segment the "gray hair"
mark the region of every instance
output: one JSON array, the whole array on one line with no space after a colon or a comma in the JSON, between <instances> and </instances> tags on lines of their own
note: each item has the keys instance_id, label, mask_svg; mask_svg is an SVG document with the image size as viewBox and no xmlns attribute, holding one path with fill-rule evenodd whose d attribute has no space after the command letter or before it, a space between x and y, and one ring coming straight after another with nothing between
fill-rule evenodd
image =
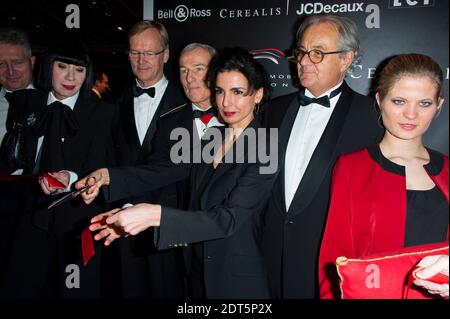
<instances>
[{"instance_id":1,"label":"gray hair","mask_svg":"<svg viewBox=\"0 0 450 319\"><path fill-rule=\"evenodd\" d=\"M18 45L23 47L24 50L27 57L31 57L32 56L31 45L28 37L26 33L22 30L14 28L1 28L0 31L0 44Z\"/></svg>"},{"instance_id":2,"label":"gray hair","mask_svg":"<svg viewBox=\"0 0 450 319\"><path fill-rule=\"evenodd\" d=\"M196 50L194 49L200 48L205 50L209 53L211 57L214 57L217 53L216 49L209 45L200 43L193 42L185 46L180 53L180 56L185 53L191 51Z\"/></svg>"},{"instance_id":3,"label":"gray hair","mask_svg":"<svg viewBox=\"0 0 450 319\"><path fill-rule=\"evenodd\" d=\"M339 50L349 52L349 51L354 52L355 56L353 61L349 68L348 72L351 73L355 67L355 66L359 64L361 60L360 43L358 29L354 21L346 17L330 14L324 15L314 15L310 16L303 21L299 28L297 32L297 40L300 40L307 28L313 25L324 23L332 24L338 31L340 36L339 43Z\"/></svg>"}]
</instances>

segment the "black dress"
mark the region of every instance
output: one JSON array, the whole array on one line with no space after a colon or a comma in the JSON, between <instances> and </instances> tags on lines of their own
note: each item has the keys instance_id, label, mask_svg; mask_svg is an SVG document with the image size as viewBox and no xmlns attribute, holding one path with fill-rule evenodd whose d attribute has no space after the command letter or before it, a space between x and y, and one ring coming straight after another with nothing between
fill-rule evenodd
<instances>
[{"instance_id":1,"label":"black dress","mask_svg":"<svg viewBox=\"0 0 450 319\"><path fill-rule=\"evenodd\" d=\"M445 241L447 231L449 222L448 213L449 206L443 195L436 186L429 190L407 190L407 215L405 237L405 247L441 242Z\"/></svg>"}]
</instances>

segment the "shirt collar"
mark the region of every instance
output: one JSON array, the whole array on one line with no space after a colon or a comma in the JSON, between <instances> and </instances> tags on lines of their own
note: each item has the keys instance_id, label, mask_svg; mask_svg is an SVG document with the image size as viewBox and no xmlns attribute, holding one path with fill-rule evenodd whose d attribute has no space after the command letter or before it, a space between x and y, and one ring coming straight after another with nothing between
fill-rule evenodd
<instances>
[{"instance_id":1,"label":"shirt collar","mask_svg":"<svg viewBox=\"0 0 450 319\"><path fill-rule=\"evenodd\" d=\"M100 98L101 98L101 96L100 92L95 88L90 89Z\"/></svg>"},{"instance_id":2,"label":"shirt collar","mask_svg":"<svg viewBox=\"0 0 450 319\"><path fill-rule=\"evenodd\" d=\"M319 98L323 96L327 96L334 90L338 88L338 87L342 85L343 81L341 81L335 86L330 89L321 95L317 97L315 97L306 87L305 90L305 96L313 98ZM339 94L335 96L339 96Z\"/></svg>"},{"instance_id":3,"label":"shirt collar","mask_svg":"<svg viewBox=\"0 0 450 319\"><path fill-rule=\"evenodd\" d=\"M208 110L213 106L211 106L206 109L201 108L193 103L191 103L192 107L193 112L194 111L197 110L204 111Z\"/></svg>"},{"instance_id":4,"label":"shirt collar","mask_svg":"<svg viewBox=\"0 0 450 319\"><path fill-rule=\"evenodd\" d=\"M13 92L9 90L8 90L4 87L2 87L0 91L0 96L3 97L4 97L7 92ZM31 83L25 88L28 89L33 89L35 88L33 84Z\"/></svg>"},{"instance_id":5,"label":"shirt collar","mask_svg":"<svg viewBox=\"0 0 450 319\"><path fill-rule=\"evenodd\" d=\"M136 78L135 80L138 87L145 89L152 87L156 88L155 89L156 94L160 91L159 89L168 83L168 82L167 78L163 75L161 79L156 83L153 85L149 85L151 86L145 87L141 86L138 80Z\"/></svg>"},{"instance_id":6,"label":"shirt collar","mask_svg":"<svg viewBox=\"0 0 450 319\"><path fill-rule=\"evenodd\" d=\"M75 94L72 96L62 100L58 100L54 95L52 91L50 91L48 97L47 101L47 105L48 105L56 101L58 101L66 105L72 109L73 110L79 95L79 91Z\"/></svg>"}]
</instances>

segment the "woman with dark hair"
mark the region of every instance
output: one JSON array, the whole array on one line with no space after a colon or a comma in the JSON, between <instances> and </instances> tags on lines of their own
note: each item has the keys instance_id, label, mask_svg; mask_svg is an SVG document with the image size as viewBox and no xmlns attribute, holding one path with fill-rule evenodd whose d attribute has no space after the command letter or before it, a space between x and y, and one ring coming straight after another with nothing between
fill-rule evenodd
<instances>
[{"instance_id":1,"label":"woman with dark hair","mask_svg":"<svg viewBox=\"0 0 450 319\"><path fill-rule=\"evenodd\" d=\"M82 266L81 249L81 236L83 228L95 212L106 208L98 202L90 208L77 198L50 209L47 208L52 201L58 198L56 195L70 191L71 184L81 176L105 165L115 165L114 145L112 141L114 108L102 105L104 102L92 97L89 92L92 80L92 63L85 47L80 41L68 34L56 41L46 54L41 73L42 90L26 90L16 94L11 109L14 121L21 124L24 130L24 156L26 162L23 168L25 174L49 173L53 178L60 182L59 186L49 182L49 177L39 177L39 184L34 180L26 183L21 191L22 215L17 228L6 273L1 284L1 295L7 298L26 298L49 297L74 298L93 298L101 296L100 255L95 256L93 262L86 268Z\"/></svg>"},{"instance_id":2,"label":"woman with dark hair","mask_svg":"<svg viewBox=\"0 0 450 319\"><path fill-rule=\"evenodd\" d=\"M195 299L206 298L270 298L267 274L261 250L262 211L278 170L277 166L267 169L261 160L260 151L267 155L275 156L274 163L278 161L276 150L264 148L268 139L255 113L259 105L267 95L266 77L263 69L246 50L239 48L222 50L211 62L209 70L209 83L220 115L227 126L209 128L202 140L208 142L207 137L221 137L211 150L212 154L205 154L208 145L204 144L201 164L177 164L177 167L184 165L190 170L191 197L188 211L145 203L122 209L116 209L99 215L92 219L91 231L101 230L94 238L98 240L105 238L105 246L123 235L136 235L151 227L155 227L155 245L160 249L189 245L192 249L185 259L187 264L189 296ZM276 146L279 141L271 139L272 146ZM105 224L100 221L107 217Z\"/></svg>"},{"instance_id":3,"label":"woman with dark hair","mask_svg":"<svg viewBox=\"0 0 450 319\"><path fill-rule=\"evenodd\" d=\"M376 90L376 99L385 134L380 143L352 153L342 155L334 167L331 202L320 254L319 266L320 292L322 298L335 298L339 296L338 277L334 266L337 257L358 258L402 250L403 248L428 244L442 243L448 246L448 228L449 222L448 209L449 177L448 156L423 146L422 138L443 106L444 98L443 74L439 65L430 57L419 54L403 54L391 59L381 72L378 86ZM414 281L415 287L420 295L449 297L448 276L446 284L437 284L427 279L440 272L449 274L448 254L424 257L419 264L426 268L416 274L421 280ZM400 271L398 281L404 282Z\"/></svg>"}]
</instances>

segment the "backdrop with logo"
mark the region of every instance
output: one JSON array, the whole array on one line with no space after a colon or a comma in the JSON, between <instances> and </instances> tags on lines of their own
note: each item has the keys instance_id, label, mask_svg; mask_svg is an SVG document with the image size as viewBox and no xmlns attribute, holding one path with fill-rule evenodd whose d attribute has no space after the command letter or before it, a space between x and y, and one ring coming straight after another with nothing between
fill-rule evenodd
<instances>
[{"instance_id":1,"label":"backdrop with logo","mask_svg":"<svg viewBox=\"0 0 450 319\"><path fill-rule=\"evenodd\" d=\"M241 46L252 51L268 71L274 97L296 91L296 82L294 67L287 59L296 43L295 34L300 23L307 15L323 13L336 13L350 18L357 23L360 33L363 58L352 74L347 76L348 83L354 89L363 94L370 94L376 72L386 59L401 53L422 53L432 56L441 66L444 74L446 87L446 97L448 97L449 59L449 2L445 0L331 0L315 1L293 0L194 0L144 0L144 17L156 20L164 24L169 32L172 52L171 65L176 69L176 58L181 48L188 43L196 41L209 44L217 48L232 46ZM448 101L446 101L442 112L432 125L425 137L425 144L448 154L449 144L449 120Z\"/></svg>"}]
</instances>

